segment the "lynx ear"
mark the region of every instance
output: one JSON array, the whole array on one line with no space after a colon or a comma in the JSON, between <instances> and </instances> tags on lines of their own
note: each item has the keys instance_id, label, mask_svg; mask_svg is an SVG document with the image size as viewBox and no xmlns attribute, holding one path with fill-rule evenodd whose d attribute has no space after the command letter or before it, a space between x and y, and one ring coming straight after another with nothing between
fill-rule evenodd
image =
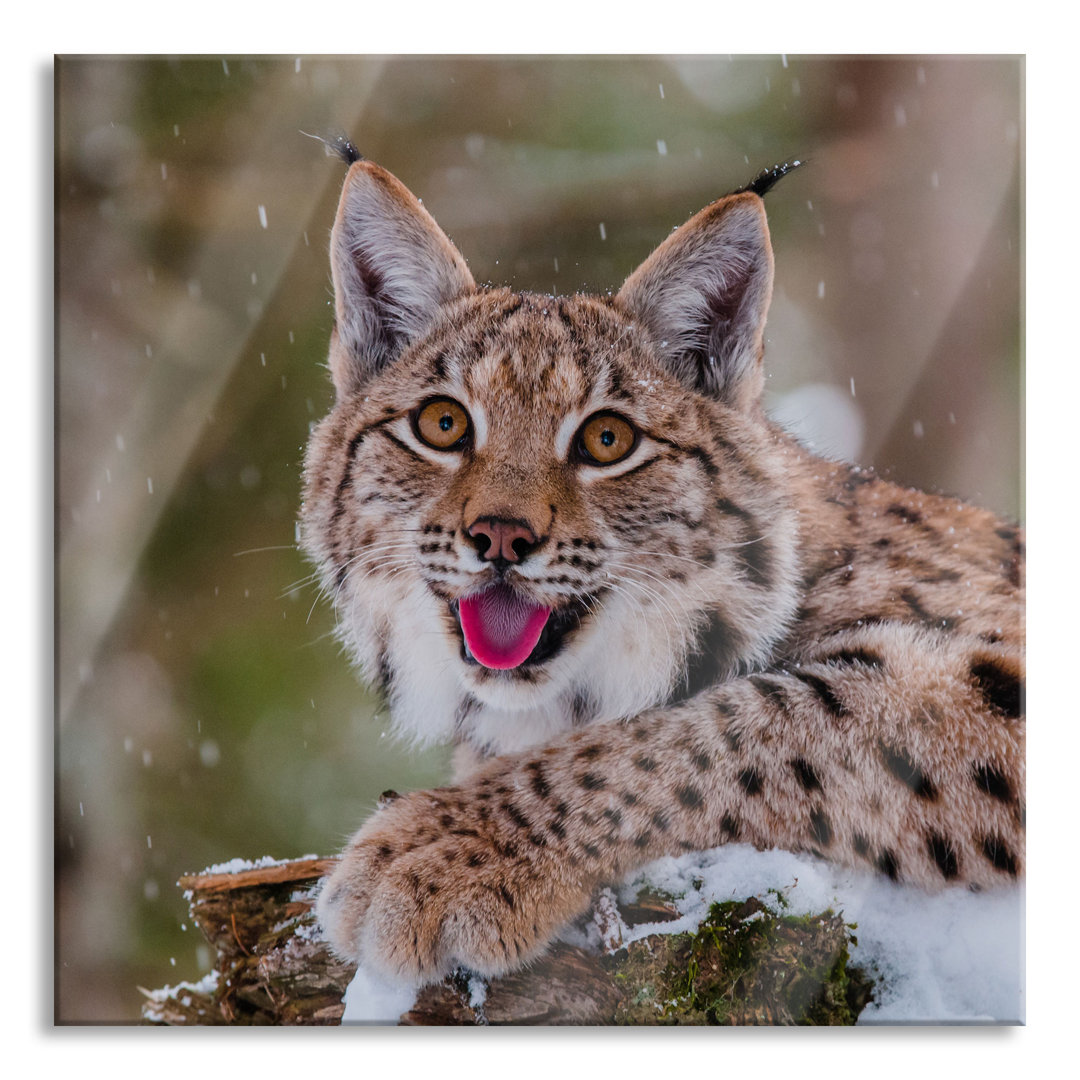
<instances>
[{"instance_id":1,"label":"lynx ear","mask_svg":"<svg viewBox=\"0 0 1080 1080\"><path fill-rule=\"evenodd\" d=\"M391 174L369 161L355 161L347 175L331 237L331 266L335 297L336 330L330 353L330 371L339 396L354 391L394 358L431 323L440 305L476 287L462 256L411 192Z\"/></svg>"},{"instance_id":2,"label":"lynx ear","mask_svg":"<svg viewBox=\"0 0 1080 1080\"><path fill-rule=\"evenodd\" d=\"M666 239L625 282L617 298L649 331L663 360L684 385L721 398L737 408L748 409L758 400L763 384L762 364L763 332L773 282L773 259L762 200L756 193L748 192L727 196L708 206Z\"/></svg>"}]
</instances>

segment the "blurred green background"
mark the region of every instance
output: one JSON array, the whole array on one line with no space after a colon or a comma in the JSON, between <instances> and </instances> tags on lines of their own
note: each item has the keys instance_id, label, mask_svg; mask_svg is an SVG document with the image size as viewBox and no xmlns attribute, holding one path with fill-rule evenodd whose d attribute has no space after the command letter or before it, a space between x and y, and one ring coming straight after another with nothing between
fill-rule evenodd
<instances>
[{"instance_id":1,"label":"blurred green background","mask_svg":"<svg viewBox=\"0 0 1080 1080\"><path fill-rule=\"evenodd\" d=\"M324 365L331 315L326 243L345 167L304 134L346 134L417 193L466 256L477 280L548 292L613 289L675 225L766 166L796 157L810 161L768 196L778 281L767 333L768 407L823 451L883 469L902 482L959 495L1022 517L1023 62L1020 58L590 57L530 58L60 58L56 65L57 492L56 901L56 1019L72 1023L138 1019L138 989L200 977L211 962L174 884L179 874L233 858L333 853L382 791L444 780L447 754L398 746L332 638L333 621L294 545L303 443L332 398Z\"/></svg>"}]
</instances>

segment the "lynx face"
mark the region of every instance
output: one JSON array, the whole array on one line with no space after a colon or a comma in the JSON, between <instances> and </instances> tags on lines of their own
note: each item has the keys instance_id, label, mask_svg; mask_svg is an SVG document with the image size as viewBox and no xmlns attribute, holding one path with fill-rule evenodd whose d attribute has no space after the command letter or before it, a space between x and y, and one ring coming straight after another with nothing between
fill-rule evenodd
<instances>
[{"instance_id":1,"label":"lynx face","mask_svg":"<svg viewBox=\"0 0 1080 1080\"><path fill-rule=\"evenodd\" d=\"M665 270L677 233L611 298L558 298L476 288L458 253L412 196L388 174L364 161L351 169L332 239L338 320L330 357L339 399L309 446L302 532L340 614L342 634L369 678L386 692L397 726L422 739L463 738L485 754L524 748L578 723L633 715L673 694L706 630L716 678L765 656L794 609L794 515L785 498L771 433L757 410L761 321L771 285L771 257L757 195L733 196L700 227L731 250L722 275L703 278L704 299L667 288ZM722 343L688 340L684 325L694 302L727 312L730 329Z\"/></svg>"}]
</instances>

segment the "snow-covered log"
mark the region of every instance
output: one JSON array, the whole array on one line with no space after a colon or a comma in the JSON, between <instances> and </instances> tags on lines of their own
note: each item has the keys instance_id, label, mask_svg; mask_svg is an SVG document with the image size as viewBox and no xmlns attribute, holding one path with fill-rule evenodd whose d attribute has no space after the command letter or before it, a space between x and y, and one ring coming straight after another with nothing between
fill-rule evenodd
<instances>
[{"instance_id":1,"label":"snow-covered log","mask_svg":"<svg viewBox=\"0 0 1080 1080\"><path fill-rule=\"evenodd\" d=\"M677 919L678 911L666 898L642 890L633 900L620 902L607 890L599 898L588 928L600 949L560 941L529 969L488 983L462 972L421 991L399 1024L852 1023L869 998L869 985L847 965L850 927L830 911L817 916L789 917L755 899L716 905L695 933L650 933L621 948L621 934L631 927ZM313 857L283 862L237 863L180 878L194 920L218 954L214 970L199 982L145 992L144 1019L159 1024L338 1024L344 1015L343 997L356 972L333 957L319 934L313 912L314 889L335 860Z\"/></svg>"}]
</instances>

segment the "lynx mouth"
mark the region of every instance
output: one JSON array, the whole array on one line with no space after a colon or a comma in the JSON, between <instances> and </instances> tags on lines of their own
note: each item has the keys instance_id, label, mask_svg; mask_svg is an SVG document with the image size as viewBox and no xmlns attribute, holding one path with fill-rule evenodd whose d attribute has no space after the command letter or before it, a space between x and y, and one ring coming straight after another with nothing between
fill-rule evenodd
<instances>
[{"instance_id":1,"label":"lynx mouth","mask_svg":"<svg viewBox=\"0 0 1080 1080\"><path fill-rule=\"evenodd\" d=\"M575 601L564 607L552 609L537 604L504 583L495 583L479 593L449 602L454 624L461 639L461 656L466 663L496 670L511 670L539 665L551 659L560 651L567 637L579 627L588 610L584 601Z\"/></svg>"}]
</instances>

